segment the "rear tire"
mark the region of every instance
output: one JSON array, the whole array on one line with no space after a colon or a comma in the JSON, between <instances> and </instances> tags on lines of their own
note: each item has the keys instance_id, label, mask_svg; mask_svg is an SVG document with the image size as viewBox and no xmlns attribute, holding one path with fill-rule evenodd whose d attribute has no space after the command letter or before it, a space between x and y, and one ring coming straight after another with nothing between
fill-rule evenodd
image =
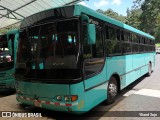
<instances>
[{"instance_id":1,"label":"rear tire","mask_svg":"<svg viewBox=\"0 0 160 120\"><path fill-rule=\"evenodd\" d=\"M117 82L116 78L112 76L109 81L107 89L107 98L106 103L109 104L113 104L111 103L115 102L118 92L118 89Z\"/></svg>"},{"instance_id":2,"label":"rear tire","mask_svg":"<svg viewBox=\"0 0 160 120\"><path fill-rule=\"evenodd\" d=\"M148 77L151 76L152 70L152 63L149 63L148 66L148 71L147 75Z\"/></svg>"}]
</instances>

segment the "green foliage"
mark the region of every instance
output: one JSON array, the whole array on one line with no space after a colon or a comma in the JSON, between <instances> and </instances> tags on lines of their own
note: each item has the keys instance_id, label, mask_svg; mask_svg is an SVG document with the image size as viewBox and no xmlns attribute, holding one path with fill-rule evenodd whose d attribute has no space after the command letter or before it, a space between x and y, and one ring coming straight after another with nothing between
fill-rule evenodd
<instances>
[{"instance_id":1,"label":"green foliage","mask_svg":"<svg viewBox=\"0 0 160 120\"><path fill-rule=\"evenodd\" d=\"M134 4L132 8L131 9L127 9L127 16L124 16L120 15L112 10L113 9L109 9L105 11L104 11L100 9L96 11L99 12L108 16L112 18L120 21L134 27L152 35L156 38L156 42L158 43L159 42L160 44L160 0L134 0L133 2Z\"/></svg>"},{"instance_id":2,"label":"green foliage","mask_svg":"<svg viewBox=\"0 0 160 120\"><path fill-rule=\"evenodd\" d=\"M96 11L103 14L105 12L103 10L99 9L96 10Z\"/></svg>"},{"instance_id":3,"label":"green foliage","mask_svg":"<svg viewBox=\"0 0 160 120\"><path fill-rule=\"evenodd\" d=\"M4 34L7 33L8 29L0 29L0 34Z\"/></svg>"},{"instance_id":4,"label":"green foliage","mask_svg":"<svg viewBox=\"0 0 160 120\"><path fill-rule=\"evenodd\" d=\"M155 36L157 42L160 42L160 11L159 13L160 9L160 0L137 0L133 3L135 3L133 7L135 9L140 8L142 12L139 17L139 19L140 23L138 28L154 36Z\"/></svg>"},{"instance_id":5,"label":"green foliage","mask_svg":"<svg viewBox=\"0 0 160 120\"><path fill-rule=\"evenodd\" d=\"M156 45L156 47L160 47L160 43L154 44Z\"/></svg>"},{"instance_id":6,"label":"green foliage","mask_svg":"<svg viewBox=\"0 0 160 120\"><path fill-rule=\"evenodd\" d=\"M104 11L104 14L112 18L122 22L125 23L126 21L126 17L118 14L118 13L113 11L112 9L107 9L109 10Z\"/></svg>"},{"instance_id":7,"label":"green foliage","mask_svg":"<svg viewBox=\"0 0 160 120\"><path fill-rule=\"evenodd\" d=\"M126 22L126 17L122 15L120 15L116 12L115 12L111 9L109 9L105 11L104 11L100 9L96 10L96 11L110 17L124 23Z\"/></svg>"},{"instance_id":8,"label":"green foliage","mask_svg":"<svg viewBox=\"0 0 160 120\"><path fill-rule=\"evenodd\" d=\"M132 10L127 9L127 19L126 24L127 24L136 28L139 29L140 24L141 24L140 20L140 16L142 12L141 9L135 8L137 9L130 9Z\"/></svg>"}]
</instances>

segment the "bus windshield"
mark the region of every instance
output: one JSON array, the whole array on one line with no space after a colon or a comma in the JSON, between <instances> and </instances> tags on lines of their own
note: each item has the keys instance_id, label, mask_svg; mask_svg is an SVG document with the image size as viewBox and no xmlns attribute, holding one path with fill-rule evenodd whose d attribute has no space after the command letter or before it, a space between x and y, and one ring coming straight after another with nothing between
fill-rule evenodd
<instances>
[{"instance_id":1,"label":"bus windshield","mask_svg":"<svg viewBox=\"0 0 160 120\"><path fill-rule=\"evenodd\" d=\"M28 29L25 29L20 32L20 39L17 58L16 73L16 75L26 78L31 78L36 80L65 79L75 79L80 77L79 52L78 28L78 20L73 19L75 20L68 20L51 23L40 25L28 27Z\"/></svg>"},{"instance_id":2,"label":"bus windshield","mask_svg":"<svg viewBox=\"0 0 160 120\"><path fill-rule=\"evenodd\" d=\"M7 38L7 35L1 35L0 38L0 71L3 70L7 70L13 67L14 65L13 57L10 52L9 50ZM12 49L11 47L10 49Z\"/></svg>"}]
</instances>

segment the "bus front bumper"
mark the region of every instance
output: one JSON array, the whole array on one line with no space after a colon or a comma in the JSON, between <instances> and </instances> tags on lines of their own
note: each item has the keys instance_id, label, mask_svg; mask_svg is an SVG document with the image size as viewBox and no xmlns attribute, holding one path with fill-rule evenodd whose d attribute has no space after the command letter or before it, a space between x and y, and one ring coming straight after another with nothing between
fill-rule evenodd
<instances>
[{"instance_id":1,"label":"bus front bumper","mask_svg":"<svg viewBox=\"0 0 160 120\"><path fill-rule=\"evenodd\" d=\"M69 103L61 102L57 102L52 100L48 98L41 98L37 100L36 99L22 96L23 95L16 94L16 98L17 100L20 104L24 104L33 106L41 108L44 108L49 110L58 111L72 113L79 114L84 113L84 111L80 111L78 110L79 104L78 102L67 102Z\"/></svg>"},{"instance_id":2,"label":"bus front bumper","mask_svg":"<svg viewBox=\"0 0 160 120\"><path fill-rule=\"evenodd\" d=\"M0 80L0 90L5 89L15 89L15 80L13 79L7 79L5 80Z\"/></svg>"}]
</instances>

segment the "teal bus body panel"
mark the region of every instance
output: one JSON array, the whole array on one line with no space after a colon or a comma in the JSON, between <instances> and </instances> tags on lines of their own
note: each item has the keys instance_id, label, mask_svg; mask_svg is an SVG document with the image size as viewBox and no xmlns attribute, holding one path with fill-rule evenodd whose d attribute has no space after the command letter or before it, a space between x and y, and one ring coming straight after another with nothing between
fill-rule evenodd
<instances>
[{"instance_id":1,"label":"teal bus body panel","mask_svg":"<svg viewBox=\"0 0 160 120\"><path fill-rule=\"evenodd\" d=\"M79 111L84 112L85 110L85 101L86 103L85 99L84 88L83 80L82 82L75 84L70 85L70 95L78 95L78 101L77 99L78 105L77 106L73 106L72 109L72 110L76 112L76 111L81 112Z\"/></svg>"},{"instance_id":2,"label":"teal bus body panel","mask_svg":"<svg viewBox=\"0 0 160 120\"><path fill-rule=\"evenodd\" d=\"M84 81L85 85L85 89L90 89L92 87L98 85L96 84L100 84L106 81L107 80L106 77L106 63L103 68L99 74L95 75L95 76L88 79ZM94 69L94 68L93 67L93 69Z\"/></svg>"},{"instance_id":3,"label":"teal bus body panel","mask_svg":"<svg viewBox=\"0 0 160 120\"><path fill-rule=\"evenodd\" d=\"M11 34L15 34L19 33L19 30L18 29L14 29L9 31L8 30L7 35Z\"/></svg>"},{"instance_id":4,"label":"teal bus body panel","mask_svg":"<svg viewBox=\"0 0 160 120\"><path fill-rule=\"evenodd\" d=\"M87 91L83 94L85 94L85 112L88 111L100 103L106 99L107 99L107 89L108 81L103 84L92 89Z\"/></svg>"},{"instance_id":5,"label":"teal bus body panel","mask_svg":"<svg viewBox=\"0 0 160 120\"><path fill-rule=\"evenodd\" d=\"M12 79L13 77L12 76L14 69L13 67L12 69L3 71L0 72L0 81L3 81L8 79Z\"/></svg>"},{"instance_id":6,"label":"teal bus body panel","mask_svg":"<svg viewBox=\"0 0 160 120\"><path fill-rule=\"evenodd\" d=\"M127 55L112 57L107 57L106 62L106 66L105 64L104 70L106 67L106 80L109 80L112 75L117 74L120 78L120 86L121 84L120 88L122 89L129 85L130 83L134 82L134 81L148 72L148 65L150 61L152 64L152 70L154 70L155 62L155 54L154 52L152 53L137 54Z\"/></svg>"},{"instance_id":7,"label":"teal bus body panel","mask_svg":"<svg viewBox=\"0 0 160 120\"><path fill-rule=\"evenodd\" d=\"M14 88L15 81L13 77L12 76L14 69L13 67L12 69L5 71L1 71L0 74L0 86L1 84L0 89L4 89L2 90L7 89L14 89L15 87Z\"/></svg>"},{"instance_id":8,"label":"teal bus body panel","mask_svg":"<svg viewBox=\"0 0 160 120\"><path fill-rule=\"evenodd\" d=\"M10 89L14 89L15 87L14 88L15 81L13 77L12 76L12 75L14 71L14 69L9 69L11 70L1 71L0 74L0 90L2 90L7 89L5 90Z\"/></svg>"},{"instance_id":9,"label":"teal bus body panel","mask_svg":"<svg viewBox=\"0 0 160 120\"><path fill-rule=\"evenodd\" d=\"M56 97L56 95L69 95L69 85L61 84L48 84L38 83L22 82L18 82L18 88L21 90L22 94L28 96L33 97L34 95L41 96L43 98L55 99L53 98ZM61 88L63 89L58 89Z\"/></svg>"},{"instance_id":10,"label":"teal bus body panel","mask_svg":"<svg viewBox=\"0 0 160 120\"><path fill-rule=\"evenodd\" d=\"M15 35L14 42L14 64L13 68L12 68L8 70L0 71L0 86L1 84L0 89L4 89L2 90L7 89L14 89L15 87L14 88L15 82L15 80L12 75L13 75L15 68L16 58L18 46L19 31L18 29L13 29L15 30L11 30L7 32L7 39L9 42L9 36L10 34L14 34Z\"/></svg>"}]
</instances>

